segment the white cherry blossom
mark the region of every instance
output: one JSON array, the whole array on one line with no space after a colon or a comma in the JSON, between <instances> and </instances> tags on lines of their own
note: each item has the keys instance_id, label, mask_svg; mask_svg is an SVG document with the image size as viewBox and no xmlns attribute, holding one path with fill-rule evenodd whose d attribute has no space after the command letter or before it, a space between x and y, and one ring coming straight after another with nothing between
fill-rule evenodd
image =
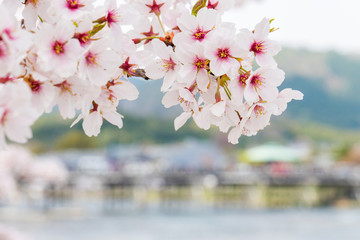
<instances>
[{"instance_id":1,"label":"white cherry blossom","mask_svg":"<svg viewBox=\"0 0 360 240\"><path fill-rule=\"evenodd\" d=\"M36 39L38 42L38 52L37 50L38 58L38 63L41 67L43 71L49 72L51 71L58 75L62 77L68 77L72 75L76 72L78 59L83 51L77 39L73 39L75 27L71 22L58 22L55 27L51 24L43 23L41 28L37 34Z\"/></svg>"},{"instance_id":2,"label":"white cherry blossom","mask_svg":"<svg viewBox=\"0 0 360 240\"><path fill-rule=\"evenodd\" d=\"M176 56L171 47L167 47L165 44L158 40L155 40L151 43L154 51L158 56L155 61L148 64L150 65L145 66L145 69L147 76L153 79L157 79L164 78L162 86L160 91L164 91L168 90L178 77L178 71L180 67Z\"/></svg>"},{"instance_id":3,"label":"white cherry blossom","mask_svg":"<svg viewBox=\"0 0 360 240\"><path fill-rule=\"evenodd\" d=\"M268 18L264 18L262 21L255 26L255 31L251 32L247 29L243 29L239 36L241 39L247 46L250 51L254 53L257 64L261 66L277 66L276 62L273 57L281 50L281 46L276 41L269 39L268 36L271 30L270 27L270 21Z\"/></svg>"},{"instance_id":4,"label":"white cherry blossom","mask_svg":"<svg viewBox=\"0 0 360 240\"><path fill-rule=\"evenodd\" d=\"M191 0L137 0L129 1L105 0L100 2L93 0L26 0L22 5L19 1L9 0L0 0L0 149L6 145L6 140L24 143L31 137L31 126L42 113L50 112L56 105L62 118L73 118L79 114L73 124L83 120L82 125L86 135L95 136L99 135L104 119L119 128L123 127L123 115L119 113L117 107L121 100L135 100L140 94L131 81L131 77L143 77L147 79L163 79L161 91L165 93L162 102L166 108L177 105L184 111L173 121L176 131L192 117L199 128L208 129L212 126L218 127L221 132L228 132L229 142L236 144L241 135L252 136L268 125L272 115L280 115L292 99L299 100L304 96L298 91L290 89L278 90L286 75L278 67L273 57L280 51L280 45L268 37L276 28L270 28L270 20L266 18L256 25L254 31L242 29L239 32L233 23L223 22L221 17L226 11L234 6L235 0L208 0L201 5L195 5ZM22 15L24 19L23 25L17 18Z\"/></svg>"},{"instance_id":5,"label":"white cherry blossom","mask_svg":"<svg viewBox=\"0 0 360 240\"><path fill-rule=\"evenodd\" d=\"M196 17L187 13L182 15L178 20L178 27L180 28L181 32L177 34L174 38L174 42L177 46L182 44L191 45L197 42L201 42L209 40L209 33L215 28L219 21L219 17L217 11L211 9L203 8L198 13Z\"/></svg>"}]
</instances>

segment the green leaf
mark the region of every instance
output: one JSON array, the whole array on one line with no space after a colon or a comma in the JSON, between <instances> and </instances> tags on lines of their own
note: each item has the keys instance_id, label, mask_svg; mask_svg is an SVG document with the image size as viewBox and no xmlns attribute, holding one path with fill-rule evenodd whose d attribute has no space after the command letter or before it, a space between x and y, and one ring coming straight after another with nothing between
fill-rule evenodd
<instances>
[{"instance_id":1,"label":"green leaf","mask_svg":"<svg viewBox=\"0 0 360 240\"><path fill-rule=\"evenodd\" d=\"M197 16L198 11L206 6L207 2L207 0L198 0L195 4L192 10L192 15Z\"/></svg>"},{"instance_id":2,"label":"green leaf","mask_svg":"<svg viewBox=\"0 0 360 240\"><path fill-rule=\"evenodd\" d=\"M89 35L90 35L91 38L93 36L104 28L106 24L106 22L101 24L96 24L91 31Z\"/></svg>"}]
</instances>

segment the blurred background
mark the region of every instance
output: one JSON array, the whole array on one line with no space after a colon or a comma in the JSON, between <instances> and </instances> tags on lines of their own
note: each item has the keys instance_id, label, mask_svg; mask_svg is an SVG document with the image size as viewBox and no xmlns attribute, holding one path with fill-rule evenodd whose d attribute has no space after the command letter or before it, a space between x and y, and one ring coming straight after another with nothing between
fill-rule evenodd
<instances>
[{"instance_id":1,"label":"blurred background","mask_svg":"<svg viewBox=\"0 0 360 240\"><path fill-rule=\"evenodd\" d=\"M224 17L242 27L252 28L264 17L275 18L274 26L280 27L271 37L281 42L283 50L276 58L280 68L286 72L286 79L281 88L289 87L304 92L304 100L290 103L286 112L280 117L272 117L270 126L254 137L241 137L239 145L227 144L227 136L214 129L210 131L200 130L190 121L178 131L174 132L173 119L181 112L178 108L166 109L161 105L160 81L132 80L141 92L138 101L120 103L119 111L125 115L124 128L120 130L106 122L97 138L86 138L79 124L70 129L71 121L62 121L57 111L40 118L33 127L34 137L26 146L11 146L8 151L0 153L0 240L64 240L80 239L95 240L142 240L225 239L268 240L309 239L360 239L360 201L360 47L359 16L360 2L356 0L248 0Z\"/></svg>"}]
</instances>

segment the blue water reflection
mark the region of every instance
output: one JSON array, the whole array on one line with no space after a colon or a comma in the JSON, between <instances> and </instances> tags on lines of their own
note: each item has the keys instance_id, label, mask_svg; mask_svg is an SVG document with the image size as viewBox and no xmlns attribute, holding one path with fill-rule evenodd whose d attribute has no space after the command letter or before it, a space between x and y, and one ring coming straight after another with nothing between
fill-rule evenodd
<instances>
[{"instance_id":1,"label":"blue water reflection","mask_svg":"<svg viewBox=\"0 0 360 240\"><path fill-rule=\"evenodd\" d=\"M114 214L100 214L80 218L66 219L51 219L27 222L7 222L8 226L14 227L30 236L35 240L77 240L81 239L92 240L186 240L190 239L203 240L237 240L241 239L252 240L318 240L322 239L331 240L345 239L350 240L360 239L360 209L337 210L328 208L323 209L291 210L250 210L214 209L190 210L183 209L147 210L135 212L126 212Z\"/></svg>"}]
</instances>

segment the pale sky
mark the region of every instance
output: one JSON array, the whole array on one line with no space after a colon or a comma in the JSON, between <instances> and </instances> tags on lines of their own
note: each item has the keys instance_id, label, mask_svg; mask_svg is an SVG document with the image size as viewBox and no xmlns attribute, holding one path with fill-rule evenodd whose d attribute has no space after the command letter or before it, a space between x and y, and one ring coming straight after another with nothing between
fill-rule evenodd
<instances>
[{"instance_id":1,"label":"pale sky","mask_svg":"<svg viewBox=\"0 0 360 240\"><path fill-rule=\"evenodd\" d=\"M248 0L246 4L240 8L231 11L225 16L226 20L237 23L238 27L244 27L252 29L263 17L276 18L272 25L281 28L270 36L271 38L280 41L283 46L296 47L302 47L317 50L334 50L347 53L355 53L360 55L360 0L264 0L262 1Z\"/></svg>"}]
</instances>

